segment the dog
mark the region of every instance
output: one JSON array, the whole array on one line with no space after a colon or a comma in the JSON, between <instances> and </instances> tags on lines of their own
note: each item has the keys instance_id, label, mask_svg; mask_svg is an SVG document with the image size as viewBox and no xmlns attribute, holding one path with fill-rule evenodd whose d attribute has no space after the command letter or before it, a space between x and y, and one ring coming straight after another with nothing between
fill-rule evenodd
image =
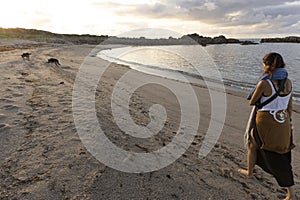
<instances>
[{"instance_id":1,"label":"dog","mask_svg":"<svg viewBox=\"0 0 300 200\"><path fill-rule=\"evenodd\" d=\"M28 60L29 62L31 53L24 53L20 56L22 57L24 61L27 60Z\"/></svg>"},{"instance_id":2,"label":"dog","mask_svg":"<svg viewBox=\"0 0 300 200\"><path fill-rule=\"evenodd\" d=\"M47 63L53 63L57 66L61 65L60 64L58 59L54 58L50 58L50 60L49 58Z\"/></svg>"}]
</instances>

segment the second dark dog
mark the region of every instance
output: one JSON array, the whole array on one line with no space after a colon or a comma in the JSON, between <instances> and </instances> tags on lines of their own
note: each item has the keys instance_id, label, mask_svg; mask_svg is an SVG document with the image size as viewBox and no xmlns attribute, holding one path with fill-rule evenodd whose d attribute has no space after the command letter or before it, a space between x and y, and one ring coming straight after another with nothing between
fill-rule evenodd
<instances>
[{"instance_id":1,"label":"second dark dog","mask_svg":"<svg viewBox=\"0 0 300 200\"><path fill-rule=\"evenodd\" d=\"M47 63L53 63L57 66L61 65L60 64L58 59L54 58L50 58L50 60L49 58Z\"/></svg>"}]
</instances>

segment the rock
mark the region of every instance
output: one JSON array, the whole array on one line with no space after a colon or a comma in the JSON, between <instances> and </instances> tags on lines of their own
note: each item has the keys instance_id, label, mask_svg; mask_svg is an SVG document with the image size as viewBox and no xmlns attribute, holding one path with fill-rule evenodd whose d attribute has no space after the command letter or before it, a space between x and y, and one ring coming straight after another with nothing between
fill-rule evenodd
<instances>
[{"instance_id":1,"label":"rock","mask_svg":"<svg viewBox=\"0 0 300 200\"><path fill-rule=\"evenodd\" d=\"M289 37L279 38L265 38L261 39L261 41L259 42L264 43L300 43L300 37L294 36L287 36Z\"/></svg>"}]
</instances>

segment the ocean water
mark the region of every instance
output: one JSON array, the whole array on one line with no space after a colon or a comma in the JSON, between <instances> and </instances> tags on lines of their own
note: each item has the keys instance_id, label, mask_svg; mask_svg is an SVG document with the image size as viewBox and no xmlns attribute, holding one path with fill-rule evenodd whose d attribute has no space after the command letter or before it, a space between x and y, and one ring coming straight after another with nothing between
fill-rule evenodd
<instances>
[{"instance_id":1,"label":"ocean water","mask_svg":"<svg viewBox=\"0 0 300 200\"><path fill-rule=\"evenodd\" d=\"M300 44L288 43L265 43L257 45L245 45L233 44L211 45L204 47L197 45L184 45L162 46L143 46L133 47L131 46L100 51L97 56L101 58L109 61L127 65L134 69L147 73L161 76L169 78L181 80L181 75L190 76L194 78L216 81L222 81L224 84L248 91L250 91L255 85L262 72L262 59L264 55L270 52L278 52L283 56L289 76L293 83L294 93L294 100L300 101L300 81L298 81L300 74Z\"/></svg>"}]
</instances>

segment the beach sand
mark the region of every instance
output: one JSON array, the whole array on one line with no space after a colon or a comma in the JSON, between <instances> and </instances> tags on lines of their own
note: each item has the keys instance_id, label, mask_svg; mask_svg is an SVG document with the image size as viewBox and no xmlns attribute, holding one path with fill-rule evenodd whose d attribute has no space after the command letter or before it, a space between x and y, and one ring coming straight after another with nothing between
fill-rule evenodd
<instances>
[{"instance_id":1,"label":"beach sand","mask_svg":"<svg viewBox=\"0 0 300 200\"><path fill-rule=\"evenodd\" d=\"M101 78L97 89L95 102L98 120L109 139L116 145L128 151L145 153L154 151L170 143L177 132L181 112L176 96L165 88L155 84L150 84L136 91L130 101L130 113L135 123L141 125L147 125L150 121L148 113L149 108L152 104L159 103L165 107L168 115L167 122L159 134L147 139L135 138L122 133L115 123L111 110L111 96L114 88L119 79L131 69L123 65L111 64L95 56L94 45L75 45L39 44L18 40L0 41L0 45L8 47L13 43L17 44L13 50L0 52L1 86L0 95L0 199L136 199L283 199L285 195L285 190L279 187L273 177L262 171L259 167L255 168L254 179L246 179L236 173L237 168L246 166L246 150L244 146L244 133L248 117L251 109L246 99L247 93L231 88L226 88L227 108L226 119L222 133L215 146L205 158L198 158L198 153L202 142L208 129L211 115L209 94L205 85L193 84L193 88L197 96L200 110L200 119L199 128L192 144L180 158L165 168L156 171L145 173L126 173L111 168L98 161L84 146L77 132L74 122L72 110L72 93L77 70L88 55L90 63L102 68L109 66ZM297 146L293 151L293 166L295 181L295 189L298 195L300 191L300 177L299 140L300 120L299 109L296 105L293 115L294 133L294 142ZM140 72L132 71L137 80L158 78ZM58 58L62 66L56 66L45 62L51 57ZM31 52L30 61L23 61L20 55L25 52ZM169 82L176 87L181 88L185 83L159 78ZM21 44L26 44L26 50L17 46ZM105 46L105 48L112 48L116 46Z\"/></svg>"}]
</instances>

